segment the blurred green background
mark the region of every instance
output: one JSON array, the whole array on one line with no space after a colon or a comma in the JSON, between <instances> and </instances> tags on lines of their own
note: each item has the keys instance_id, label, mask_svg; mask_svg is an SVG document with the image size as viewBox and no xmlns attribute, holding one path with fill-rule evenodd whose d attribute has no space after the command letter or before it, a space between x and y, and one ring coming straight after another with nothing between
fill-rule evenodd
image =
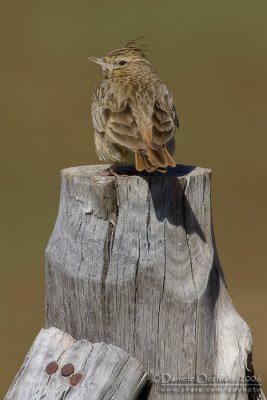
<instances>
[{"instance_id":1,"label":"blurred green background","mask_svg":"<svg viewBox=\"0 0 267 400\"><path fill-rule=\"evenodd\" d=\"M5 393L38 331L44 324L44 251L56 219L60 189L59 170L65 167L97 163L94 147L90 115L90 102L94 86L101 76L97 66L86 62L86 56L100 56L128 40L144 34L149 45L149 58L156 66L160 76L172 91L181 122L181 128L177 138L176 162L212 168L212 201L216 238L231 297L238 311L251 327L254 343L254 364L257 372L267 382L267 359L266 336L267 324L266 301L266 218L267 73L267 0L249 1L245 0L159 1L62 1L45 2L29 0L21 1L0 1L1 103L0 107L1 159L1 201L0 208L1 230L0 276L1 360L0 397Z\"/></svg>"}]
</instances>

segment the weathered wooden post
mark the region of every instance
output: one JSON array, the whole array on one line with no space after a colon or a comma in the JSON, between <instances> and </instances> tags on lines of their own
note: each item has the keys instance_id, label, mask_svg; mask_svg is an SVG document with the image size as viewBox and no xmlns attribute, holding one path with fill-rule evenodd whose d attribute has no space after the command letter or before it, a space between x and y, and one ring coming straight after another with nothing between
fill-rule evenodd
<instances>
[{"instance_id":1,"label":"weathered wooden post","mask_svg":"<svg viewBox=\"0 0 267 400\"><path fill-rule=\"evenodd\" d=\"M104 341L118 346L137 358L149 373L153 383L148 399L178 399L179 395L194 399L208 398L225 399L232 398L245 399L252 398L242 389L251 371L251 335L248 327L235 310L227 292L216 249L212 226L210 198L210 170L195 167L179 166L165 175L135 175L131 168L125 169L122 176L102 176L106 166L87 166L67 169L62 172L62 186L59 212L55 227L46 251L46 327L55 326L69 333L76 338L86 338L92 342ZM214 387L224 387L215 394L207 389L212 377L219 382L213 380ZM179 393L186 384L186 388L194 385L195 392ZM179 382L171 382L171 377Z\"/></svg>"},{"instance_id":2,"label":"weathered wooden post","mask_svg":"<svg viewBox=\"0 0 267 400\"><path fill-rule=\"evenodd\" d=\"M123 350L115 346L102 343L93 344L85 340L77 341L69 335L55 328L42 330L36 338L19 372L5 397L5 400L89 400L123 400L127 399L136 400L142 389L147 379L147 375L140 363L130 356Z\"/></svg>"}]
</instances>

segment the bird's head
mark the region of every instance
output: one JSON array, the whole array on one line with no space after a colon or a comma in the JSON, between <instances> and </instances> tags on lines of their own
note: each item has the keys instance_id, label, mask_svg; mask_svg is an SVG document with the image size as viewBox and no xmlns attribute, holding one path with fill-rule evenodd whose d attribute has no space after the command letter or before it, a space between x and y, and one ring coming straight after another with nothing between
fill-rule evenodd
<instances>
[{"instance_id":1,"label":"bird's head","mask_svg":"<svg viewBox=\"0 0 267 400\"><path fill-rule=\"evenodd\" d=\"M102 58L92 57L87 57L88 60L100 65L102 69L105 78L113 78L139 74L143 71L154 71L154 67L148 61L144 52L144 45L138 44L137 40L133 40L118 48L112 51Z\"/></svg>"}]
</instances>

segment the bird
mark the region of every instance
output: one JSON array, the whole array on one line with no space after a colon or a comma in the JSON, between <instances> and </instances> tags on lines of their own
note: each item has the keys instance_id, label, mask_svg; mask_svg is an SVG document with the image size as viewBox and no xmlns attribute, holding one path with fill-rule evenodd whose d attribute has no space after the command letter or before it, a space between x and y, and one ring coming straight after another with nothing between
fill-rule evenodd
<instances>
[{"instance_id":1,"label":"bird","mask_svg":"<svg viewBox=\"0 0 267 400\"><path fill-rule=\"evenodd\" d=\"M176 164L172 157L175 150L175 131L179 126L179 122L172 96L168 88L160 79L154 66L149 62L145 53L145 45L139 44L139 38L127 42L109 53L104 57L87 57L88 60L97 64L102 68L103 78L96 86L93 95L91 109L96 152L100 160L116 165L134 164L137 171L151 173L157 171L163 173L167 172L168 167L175 167Z\"/></svg>"}]
</instances>

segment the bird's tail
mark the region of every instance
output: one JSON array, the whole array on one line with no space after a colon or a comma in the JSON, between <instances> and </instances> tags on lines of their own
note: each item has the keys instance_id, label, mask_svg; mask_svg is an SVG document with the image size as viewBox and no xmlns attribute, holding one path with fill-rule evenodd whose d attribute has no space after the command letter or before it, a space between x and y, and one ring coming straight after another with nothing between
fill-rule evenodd
<instances>
[{"instance_id":1,"label":"bird's tail","mask_svg":"<svg viewBox=\"0 0 267 400\"><path fill-rule=\"evenodd\" d=\"M149 147L146 153L135 153L135 166L137 170L141 172L145 170L148 172L159 171L164 173L167 172L167 166L175 167L176 164L166 148L167 147L160 147L156 149Z\"/></svg>"}]
</instances>

